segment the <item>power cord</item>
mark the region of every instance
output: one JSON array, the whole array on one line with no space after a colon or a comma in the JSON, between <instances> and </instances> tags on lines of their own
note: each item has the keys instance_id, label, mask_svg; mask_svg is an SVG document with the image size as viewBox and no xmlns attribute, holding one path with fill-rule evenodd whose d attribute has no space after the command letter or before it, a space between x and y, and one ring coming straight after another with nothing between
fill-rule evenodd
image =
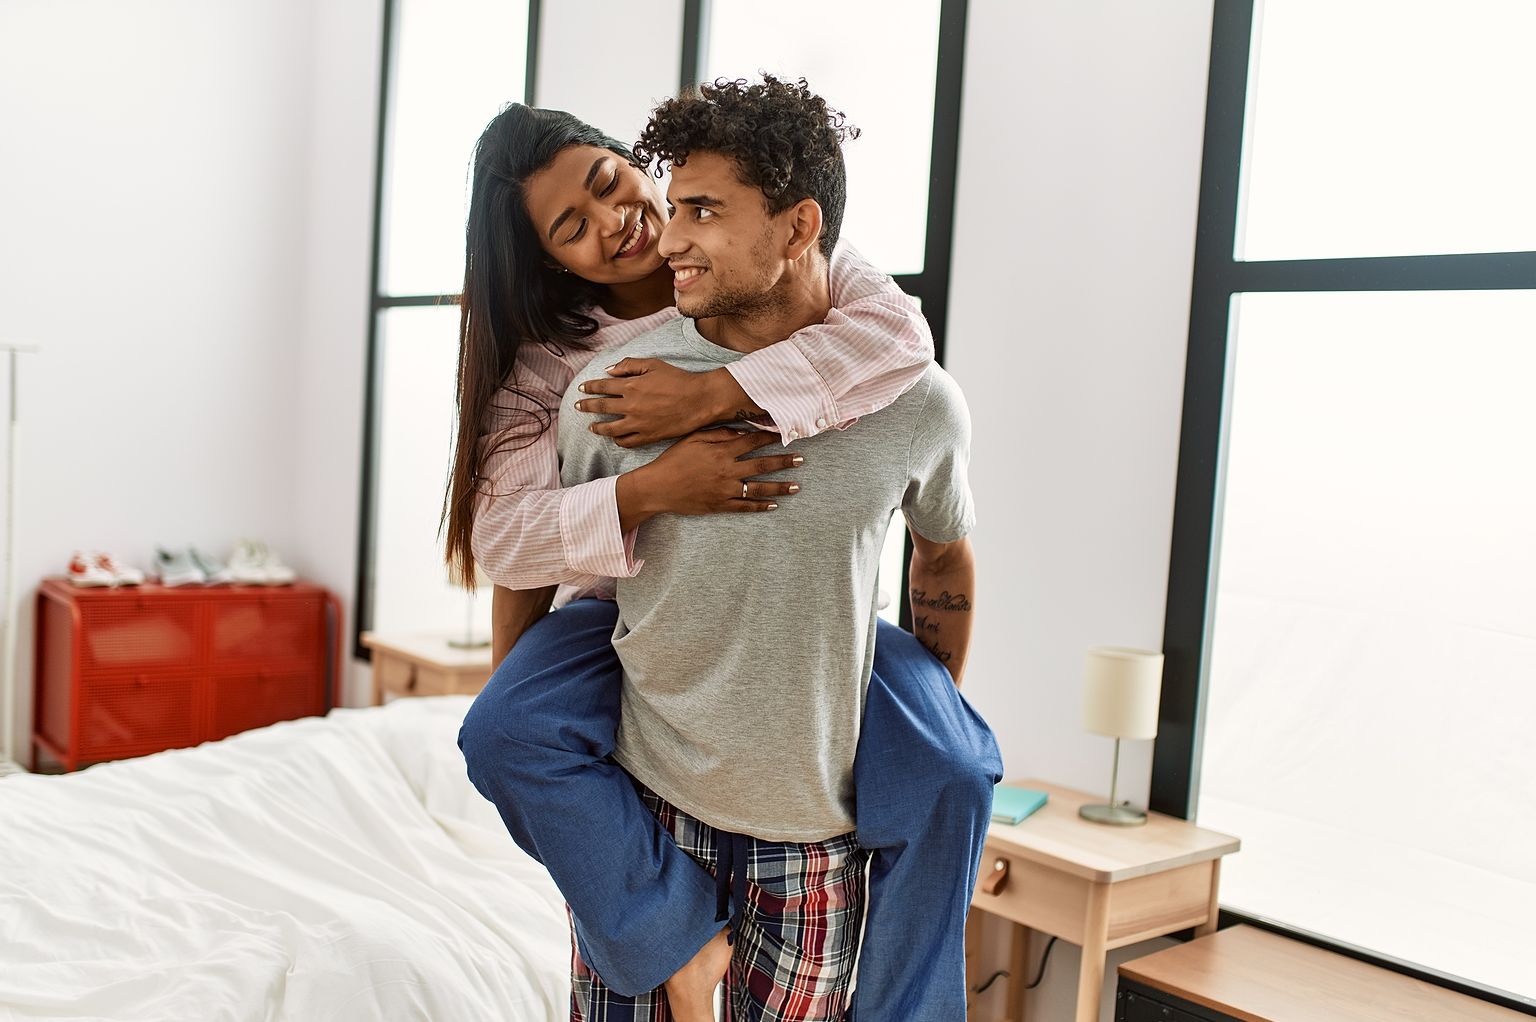
<instances>
[{"instance_id":1,"label":"power cord","mask_svg":"<svg viewBox=\"0 0 1536 1022\"><path fill-rule=\"evenodd\" d=\"M1027 990L1036 988L1041 983L1051 950L1058 938L1053 935L1048 942L1042 954L1036 975L1033 981L1027 984L1025 988ZM999 979L1010 976L1008 970L999 970L973 989L973 993L978 994L985 992Z\"/></svg>"},{"instance_id":2,"label":"power cord","mask_svg":"<svg viewBox=\"0 0 1536 1022\"><path fill-rule=\"evenodd\" d=\"M1033 989L1039 985L1042 980L1050 952L1058 937L1052 936L1048 942L1042 956L1035 979L1026 986L1026 989Z\"/></svg>"}]
</instances>

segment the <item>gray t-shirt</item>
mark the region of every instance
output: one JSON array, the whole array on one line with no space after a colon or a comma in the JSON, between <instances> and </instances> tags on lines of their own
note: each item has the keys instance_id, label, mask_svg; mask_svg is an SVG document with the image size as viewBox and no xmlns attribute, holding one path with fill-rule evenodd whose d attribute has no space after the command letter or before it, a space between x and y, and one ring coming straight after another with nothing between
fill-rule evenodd
<instances>
[{"instance_id":1,"label":"gray t-shirt","mask_svg":"<svg viewBox=\"0 0 1536 1022\"><path fill-rule=\"evenodd\" d=\"M975 520L967 478L970 432L968 409L955 381L935 364L906 395L848 428L799 441L792 449L807 459L800 468L761 478L795 479L803 488L768 513L654 517L639 528L634 553L645 562L636 577L617 580L618 620L613 641L623 665L622 716L615 757L631 774L680 809L715 827L772 841L817 842L854 830L852 769L872 661L879 562L891 516L902 508L912 529L937 543L966 536ZM602 367L625 357L660 358L689 371L711 370L743 356L704 339L691 319L678 318L618 349L577 376L563 399L557 437L565 486L625 472L649 463L672 441L627 450L588 430L591 417L573 410L580 382L606 375ZM784 453L776 443L754 456Z\"/></svg>"}]
</instances>

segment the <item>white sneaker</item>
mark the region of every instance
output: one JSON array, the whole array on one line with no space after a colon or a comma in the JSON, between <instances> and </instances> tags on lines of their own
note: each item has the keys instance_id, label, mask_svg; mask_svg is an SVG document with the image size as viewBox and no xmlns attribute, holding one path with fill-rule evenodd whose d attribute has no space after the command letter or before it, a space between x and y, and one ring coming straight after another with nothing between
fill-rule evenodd
<instances>
[{"instance_id":1,"label":"white sneaker","mask_svg":"<svg viewBox=\"0 0 1536 1022\"><path fill-rule=\"evenodd\" d=\"M110 553L98 552L94 555L94 562L97 567L109 573L112 577L112 585L139 585L145 581L145 573L139 569L123 565Z\"/></svg>"},{"instance_id":2,"label":"white sneaker","mask_svg":"<svg viewBox=\"0 0 1536 1022\"><path fill-rule=\"evenodd\" d=\"M265 584L270 585L283 585L292 584L296 578L296 574L293 569L284 564L276 554L270 550L264 542L258 541L256 545L261 558L261 562L267 576Z\"/></svg>"},{"instance_id":3,"label":"white sneaker","mask_svg":"<svg viewBox=\"0 0 1536 1022\"><path fill-rule=\"evenodd\" d=\"M114 581L111 572L98 566L94 559L79 551L75 551L68 564L67 575L73 585L81 587L102 587L114 585Z\"/></svg>"},{"instance_id":4,"label":"white sneaker","mask_svg":"<svg viewBox=\"0 0 1536 1022\"><path fill-rule=\"evenodd\" d=\"M268 585L268 575L256 542L242 539L237 541L228 561L226 570L229 574L229 580L237 584L254 585Z\"/></svg>"}]
</instances>

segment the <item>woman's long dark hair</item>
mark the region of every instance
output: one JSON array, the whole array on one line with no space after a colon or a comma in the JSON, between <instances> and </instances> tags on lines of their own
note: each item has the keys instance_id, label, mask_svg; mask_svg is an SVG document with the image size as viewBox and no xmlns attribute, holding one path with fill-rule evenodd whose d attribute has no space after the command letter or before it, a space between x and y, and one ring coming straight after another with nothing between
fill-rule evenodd
<instances>
[{"instance_id":1,"label":"woman's long dark hair","mask_svg":"<svg viewBox=\"0 0 1536 1022\"><path fill-rule=\"evenodd\" d=\"M510 104L490 122L475 145L471 192L466 228L466 267L461 299L460 342L456 389L458 420L453 461L440 526L446 529L446 560L466 586L473 586L475 564L471 541L476 501L486 483L480 470L492 453L529 446L550 427L557 407L519 378L517 356L524 343L547 343L566 348L584 348L598 324L588 313L601 289L578 276L551 266L526 209L524 186L529 177L550 164L560 150L577 144L604 148L632 161L630 149L566 112Z\"/></svg>"}]
</instances>

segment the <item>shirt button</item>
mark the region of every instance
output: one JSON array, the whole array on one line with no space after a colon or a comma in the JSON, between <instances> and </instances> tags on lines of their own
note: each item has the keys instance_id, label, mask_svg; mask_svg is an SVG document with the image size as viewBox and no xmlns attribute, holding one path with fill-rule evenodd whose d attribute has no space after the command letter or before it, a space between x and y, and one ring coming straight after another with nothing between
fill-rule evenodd
<instances>
[{"instance_id":1,"label":"shirt button","mask_svg":"<svg viewBox=\"0 0 1536 1022\"><path fill-rule=\"evenodd\" d=\"M828 424L826 419L824 417L816 419L816 425L818 429L825 429Z\"/></svg>"},{"instance_id":2,"label":"shirt button","mask_svg":"<svg viewBox=\"0 0 1536 1022\"><path fill-rule=\"evenodd\" d=\"M795 430L791 429L785 435L788 440L793 440L798 438L798 434Z\"/></svg>"}]
</instances>

